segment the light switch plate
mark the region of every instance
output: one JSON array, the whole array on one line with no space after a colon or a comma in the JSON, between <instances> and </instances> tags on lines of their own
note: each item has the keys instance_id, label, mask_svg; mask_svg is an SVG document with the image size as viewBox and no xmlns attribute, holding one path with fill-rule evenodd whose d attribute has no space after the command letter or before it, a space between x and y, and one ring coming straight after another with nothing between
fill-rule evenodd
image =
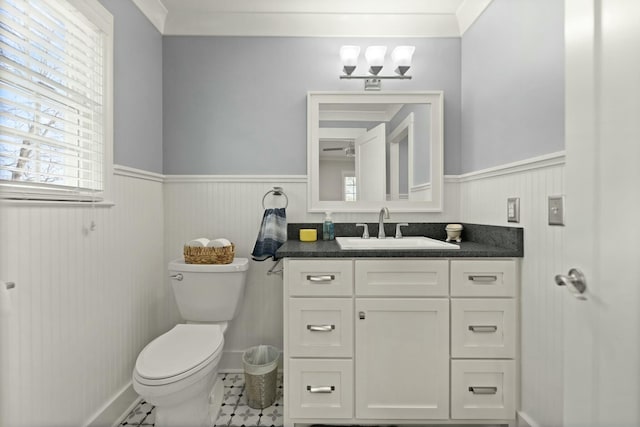
<instances>
[{"instance_id":1,"label":"light switch plate","mask_svg":"<svg viewBox=\"0 0 640 427\"><path fill-rule=\"evenodd\" d=\"M520 217L520 213L519 198L508 198L507 205L507 218L508 222L519 223Z\"/></svg>"},{"instance_id":2,"label":"light switch plate","mask_svg":"<svg viewBox=\"0 0 640 427\"><path fill-rule=\"evenodd\" d=\"M559 225L564 226L564 196L548 196L548 225Z\"/></svg>"}]
</instances>

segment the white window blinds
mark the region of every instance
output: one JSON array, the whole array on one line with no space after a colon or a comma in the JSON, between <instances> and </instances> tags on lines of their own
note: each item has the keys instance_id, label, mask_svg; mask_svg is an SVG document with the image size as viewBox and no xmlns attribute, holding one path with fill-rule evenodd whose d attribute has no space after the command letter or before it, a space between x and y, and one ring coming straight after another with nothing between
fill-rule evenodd
<instances>
[{"instance_id":1,"label":"white window blinds","mask_svg":"<svg viewBox=\"0 0 640 427\"><path fill-rule=\"evenodd\" d=\"M0 5L0 181L4 196L24 198L71 199L100 195L105 189L105 176L110 145L107 115L107 63L110 58L107 51L107 33L82 11L77 8L78 2L62 0L1 0Z\"/></svg>"}]
</instances>

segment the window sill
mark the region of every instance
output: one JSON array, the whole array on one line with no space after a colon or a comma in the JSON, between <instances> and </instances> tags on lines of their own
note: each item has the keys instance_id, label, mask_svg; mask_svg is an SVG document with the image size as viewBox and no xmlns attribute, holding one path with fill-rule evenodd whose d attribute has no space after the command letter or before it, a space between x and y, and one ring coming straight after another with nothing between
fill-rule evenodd
<instances>
[{"instance_id":1,"label":"window sill","mask_svg":"<svg viewBox=\"0 0 640 427\"><path fill-rule=\"evenodd\" d=\"M109 200L105 200L93 203L84 201L58 200L12 199L0 199L0 206L27 206L32 207L36 206L45 207L83 207L90 208L94 207L99 208L109 208L115 206L114 202Z\"/></svg>"}]
</instances>

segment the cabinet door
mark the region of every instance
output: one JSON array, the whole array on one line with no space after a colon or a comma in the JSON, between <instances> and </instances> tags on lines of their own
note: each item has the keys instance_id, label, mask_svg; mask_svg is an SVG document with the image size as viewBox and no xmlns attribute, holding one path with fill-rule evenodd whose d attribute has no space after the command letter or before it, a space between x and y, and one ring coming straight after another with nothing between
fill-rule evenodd
<instances>
[{"instance_id":1,"label":"cabinet door","mask_svg":"<svg viewBox=\"0 0 640 427\"><path fill-rule=\"evenodd\" d=\"M291 359L289 363L289 371L286 376L289 389L289 400L284 409L289 411L290 418L351 418L353 414L353 372L352 359Z\"/></svg>"},{"instance_id":2,"label":"cabinet door","mask_svg":"<svg viewBox=\"0 0 640 427\"><path fill-rule=\"evenodd\" d=\"M285 258L285 270L289 293L290 296L351 296L353 291L353 262L349 259L340 259L290 260Z\"/></svg>"},{"instance_id":3,"label":"cabinet door","mask_svg":"<svg viewBox=\"0 0 640 427\"><path fill-rule=\"evenodd\" d=\"M356 299L356 347L355 351L356 379L356 417L364 419L447 419L449 411L449 303L447 299L366 299Z\"/></svg>"},{"instance_id":4,"label":"cabinet door","mask_svg":"<svg viewBox=\"0 0 640 427\"><path fill-rule=\"evenodd\" d=\"M451 260L451 296L458 297L514 297L516 294L517 272L516 263L514 260L494 260L490 259L486 260Z\"/></svg>"},{"instance_id":5,"label":"cabinet door","mask_svg":"<svg viewBox=\"0 0 640 427\"><path fill-rule=\"evenodd\" d=\"M494 299L481 298L477 299L451 299L451 357L456 358L515 358L516 336L515 301L511 299Z\"/></svg>"},{"instance_id":6,"label":"cabinet door","mask_svg":"<svg viewBox=\"0 0 640 427\"><path fill-rule=\"evenodd\" d=\"M452 419L515 419L515 362L511 360L452 360L451 385L452 389L451 414Z\"/></svg>"},{"instance_id":7,"label":"cabinet door","mask_svg":"<svg viewBox=\"0 0 640 427\"><path fill-rule=\"evenodd\" d=\"M290 298L289 303L289 357L351 357L353 345L353 304L351 298Z\"/></svg>"}]
</instances>

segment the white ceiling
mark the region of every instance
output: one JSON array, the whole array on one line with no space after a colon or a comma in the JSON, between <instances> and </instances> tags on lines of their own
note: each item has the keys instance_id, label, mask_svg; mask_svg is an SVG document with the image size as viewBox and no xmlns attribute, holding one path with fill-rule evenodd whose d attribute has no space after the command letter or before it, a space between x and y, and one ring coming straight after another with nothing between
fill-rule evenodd
<instances>
[{"instance_id":1,"label":"white ceiling","mask_svg":"<svg viewBox=\"0 0 640 427\"><path fill-rule=\"evenodd\" d=\"M460 37L493 0L190 0L132 0L163 35L216 35L259 36L392 37Z\"/></svg>"}]
</instances>

